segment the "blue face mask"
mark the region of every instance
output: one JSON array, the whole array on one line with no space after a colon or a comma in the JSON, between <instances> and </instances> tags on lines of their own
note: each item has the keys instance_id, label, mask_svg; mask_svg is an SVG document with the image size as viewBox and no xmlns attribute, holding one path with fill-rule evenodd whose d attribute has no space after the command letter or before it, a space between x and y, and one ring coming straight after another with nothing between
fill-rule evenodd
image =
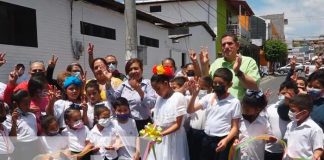
<instances>
[{"instance_id":1,"label":"blue face mask","mask_svg":"<svg viewBox=\"0 0 324 160\"><path fill-rule=\"evenodd\" d=\"M315 99L317 99L321 97L322 95L322 90L321 89L313 88L308 88L307 91L308 94Z\"/></svg>"}]
</instances>

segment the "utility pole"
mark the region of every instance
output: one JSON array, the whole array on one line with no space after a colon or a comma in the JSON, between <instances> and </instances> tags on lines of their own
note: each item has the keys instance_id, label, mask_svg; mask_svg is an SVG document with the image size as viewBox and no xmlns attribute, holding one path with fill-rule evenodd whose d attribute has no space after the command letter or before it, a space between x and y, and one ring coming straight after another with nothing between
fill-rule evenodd
<instances>
[{"instance_id":1,"label":"utility pole","mask_svg":"<svg viewBox=\"0 0 324 160\"><path fill-rule=\"evenodd\" d=\"M137 56L137 28L136 11L136 7L135 0L124 0L125 7L124 16L125 14L126 33L126 51L125 60L127 61L131 58L136 58Z\"/></svg>"}]
</instances>

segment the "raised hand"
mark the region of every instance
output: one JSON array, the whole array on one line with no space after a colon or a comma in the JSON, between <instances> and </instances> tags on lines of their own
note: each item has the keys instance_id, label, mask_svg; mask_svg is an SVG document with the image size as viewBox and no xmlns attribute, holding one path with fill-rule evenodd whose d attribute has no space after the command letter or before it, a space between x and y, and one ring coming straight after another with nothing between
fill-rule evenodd
<instances>
[{"instance_id":1,"label":"raised hand","mask_svg":"<svg viewBox=\"0 0 324 160\"><path fill-rule=\"evenodd\" d=\"M48 95L49 101L53 103L62 97L60 90L58 90L56 86L51 86L48 92Z\"/></svg>"},{"instance_id":2,"label":"raised hand","mask_svg":"<svg viewBox=\"0 0 324 160\"><path fill-rule=\"evenodd\" d=\"M196 62L197 60L197 55L195 50L193 49L189 49L189 55L192 62Z\"/></svg>"},{"instance_id":3,"label":"raised hand","mask_svg":"<svg viewBox=\"0 0 324 160\"><path fill-rule=\"evenodd\" d=\"M53 67L54 68L55 67L58 60L58 57L54 55L53 54L51 59L50 59L48 63L50 63L48 65L49 67Z\"/></svg>"},{"instance_id":4,"label":"raised hand","mask_svg":"<svg viewBox=\"0 0 324 160\"><path fill-rule=\"evenodd\" d=\"M15 108L11 115L12 119L11 119L13 124L16 124L17 120L18 119L20 115L18 111L16 110L19 108Z\"/></svg>"},{"instance_id":5,"label":"raised hand","mask_svg":"<svg viewBox=\"0 0 324 160\"><path fill-rule=\"evenodd\" d=\"M296 63L297 61L297 57L296 56L292 56L294 57L290 59L290 65L292 70L295 70Z\"/></svg>"},{"instance_id":6,"label":"raised hand","mask_svg":"<svg viewBox=\"0 0 324 160\"><path fill-rule=\"evenodd\" d=\"M0 67L7 62L5 58L5 56L6 54L2 52L0 52Z\"/></svg>"},{"instance_id":7,"label":"raised hand","mask_svg":"<svg viewBox=\"0 0 324 160\"><path fill-rule=\"evenodd\" d=\"M188 81L187 84L189 92L193 95L198 95L198 94L200 90L200 86L198 80L198 78L196 77L193 79Z\"/></svg>"},{"instance_id":8,"label":"raised hand","mask_svg":"<svg viewBox=\"0 0 324 160\"><path fill-rule=\"evenodd\" d=\"M80 79L81 79L83 85L85 85L87 80L86 76L87 78L87 71L85 71L83 75L80 75Z\"/></svg>"},{"instance_id":9,"label":"raised hand","mask_svg":"<svg viewBox=\"0 0 324 160\"><path fill-rule=\"evenodd\" d=\"M209 55L208 51L208 47L201 47L200 54L199 55L200 59L200 63L203 64L209 63L209 60L208 53Z\"/></svg>"},{"instance_id":10,"label":"raised hand","mask_svg":"<svg viewBox=\"0 0 324 160\"><path fill-rule=\"evenodd\" d=\"M10 84L15 85L17 80L19 76L18 77L18 72L15 68L14 71L10 72L9 75L8 79ZM20 67L19 71L21 69Z\"/></svg>"},{"instance_id":11,"label":"raised hand","mask_svg":"<svg viewBox=\"0 0 324 160\"><path fill-rule=\"evenodd\" d=\"M102 66L99 68L103 74L107 79L109 82L111 80L112 76L112 72L110 72L107 68L107 67Z\"/></svg>"},{"instance_id":12,"label":"raised hand","mask_svg":"<svg viewBox=\"0 0 324 160\"><path fill-rule=\"evenodd\" d=\"M94 45L91 43L89 43L88 48L87 50L89 55L93 55Z\"/></svg>"},{"instance_id":13,"label":"raised hand","mask_svg":"<svg viewBox=\"0 0 324 160\"><path fill-rule=\"evenodd\" d=\"M83 94L81 97L81 104L80 105L83 111L83 113L86 113L88 109L87 100L86 95Z\"/></svg>"},{"instance_id":14,"label":"raised hand","mask_svg":"<svg viewBox=\"0 0 324 160\"><path fill-rule=\"evenodd\" d=\"M240 68L242 60L242 58L239 54L238 56L237 54L235 62L233 66L233 70L235 74L236 73L240 70Z\"/></svg>"}]
</instances>

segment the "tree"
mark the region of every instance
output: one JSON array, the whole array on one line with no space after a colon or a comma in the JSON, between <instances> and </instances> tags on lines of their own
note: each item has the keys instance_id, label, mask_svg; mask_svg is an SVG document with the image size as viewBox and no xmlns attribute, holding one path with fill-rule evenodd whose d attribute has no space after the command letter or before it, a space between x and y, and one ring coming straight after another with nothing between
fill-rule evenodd
<instances>
[{"instance_id":1,"label":"tree","mask_svg":"<svg viewBox=\"0 0 324 160\"><path fill-rule=\"evenodd\" d=\"M288 49L287 44L286 44L280 40L269 40L267 41L266 41L264 46L264 50L266 54L266 58L270 63L270 69L269 67L270 72L273 72L273 65L271 65L275 62L280 62L287 59L287 55Z\"/></svg>"}]
</instances>

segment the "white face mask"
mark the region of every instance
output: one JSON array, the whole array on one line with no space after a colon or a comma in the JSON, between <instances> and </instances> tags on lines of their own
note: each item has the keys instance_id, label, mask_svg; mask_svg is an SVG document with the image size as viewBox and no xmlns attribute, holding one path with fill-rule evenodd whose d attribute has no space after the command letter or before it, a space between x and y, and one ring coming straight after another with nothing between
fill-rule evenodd
<instances>
[{"instance_id":1,"label":"white face mask","mask_svg":"<svg viewBox=\"0 0 324 160\"><path fill-rule=\"evenodd\" d=\"M290 120L297 122L298 120L296 117L296 113L292 112L289 110L288 115Z\"/></svg>"},{"instance_id":2,"label":"white face mask","mask_svg":"<svg viewBox=\"0 0 324 160\"><path fill-rule=\"evenodd\" d=\"M281 103L281 104L285 102L285 96L281 94L278 96L279 103Z\"/></svg>"},{"instance_id":3,"label":"white face mask","mask_svg":"<svg viewBox=\"0 0 324 160\"><path fill-rule=\"evenodd\" d=\"M117 67L113 64L111 63L108 67L111 72L114 72L115 71Z\"/></svg>"},{"instance_id":4,"label":"white face mask","mask_svg":"<svg viewBox=\"0 0 324 160\"><path fill-rule=\"evenodd\" d=\"M98 124L104 127L108 127L111 123L111 119L109 118L101 118L100 120L99 118Z\"/></svg>"},{"instance_id":5,"label":"white face mask","mask_svg":"<svg viewBox=\"0 0 324 160\"><path fill-rule=\"evenodd\" d=\"M299 113L291 112L291 110L289 110L288 115L290 119L291 120L295 122L297 122L301 119L297 119L296 116L304 111L297 112Z\"/></svg>"},{"instance_id":6,"label":"white face mask","mask_svg":"<svg viewBox=\"0 0 324 160\"><path fill-rule=\"evenodd\" d=\"M81 120L77 120L79 121L76 121L73 125L74 128L79 129L83 128L84 126L83 121Z\"/></svg>"}]
</instances>

